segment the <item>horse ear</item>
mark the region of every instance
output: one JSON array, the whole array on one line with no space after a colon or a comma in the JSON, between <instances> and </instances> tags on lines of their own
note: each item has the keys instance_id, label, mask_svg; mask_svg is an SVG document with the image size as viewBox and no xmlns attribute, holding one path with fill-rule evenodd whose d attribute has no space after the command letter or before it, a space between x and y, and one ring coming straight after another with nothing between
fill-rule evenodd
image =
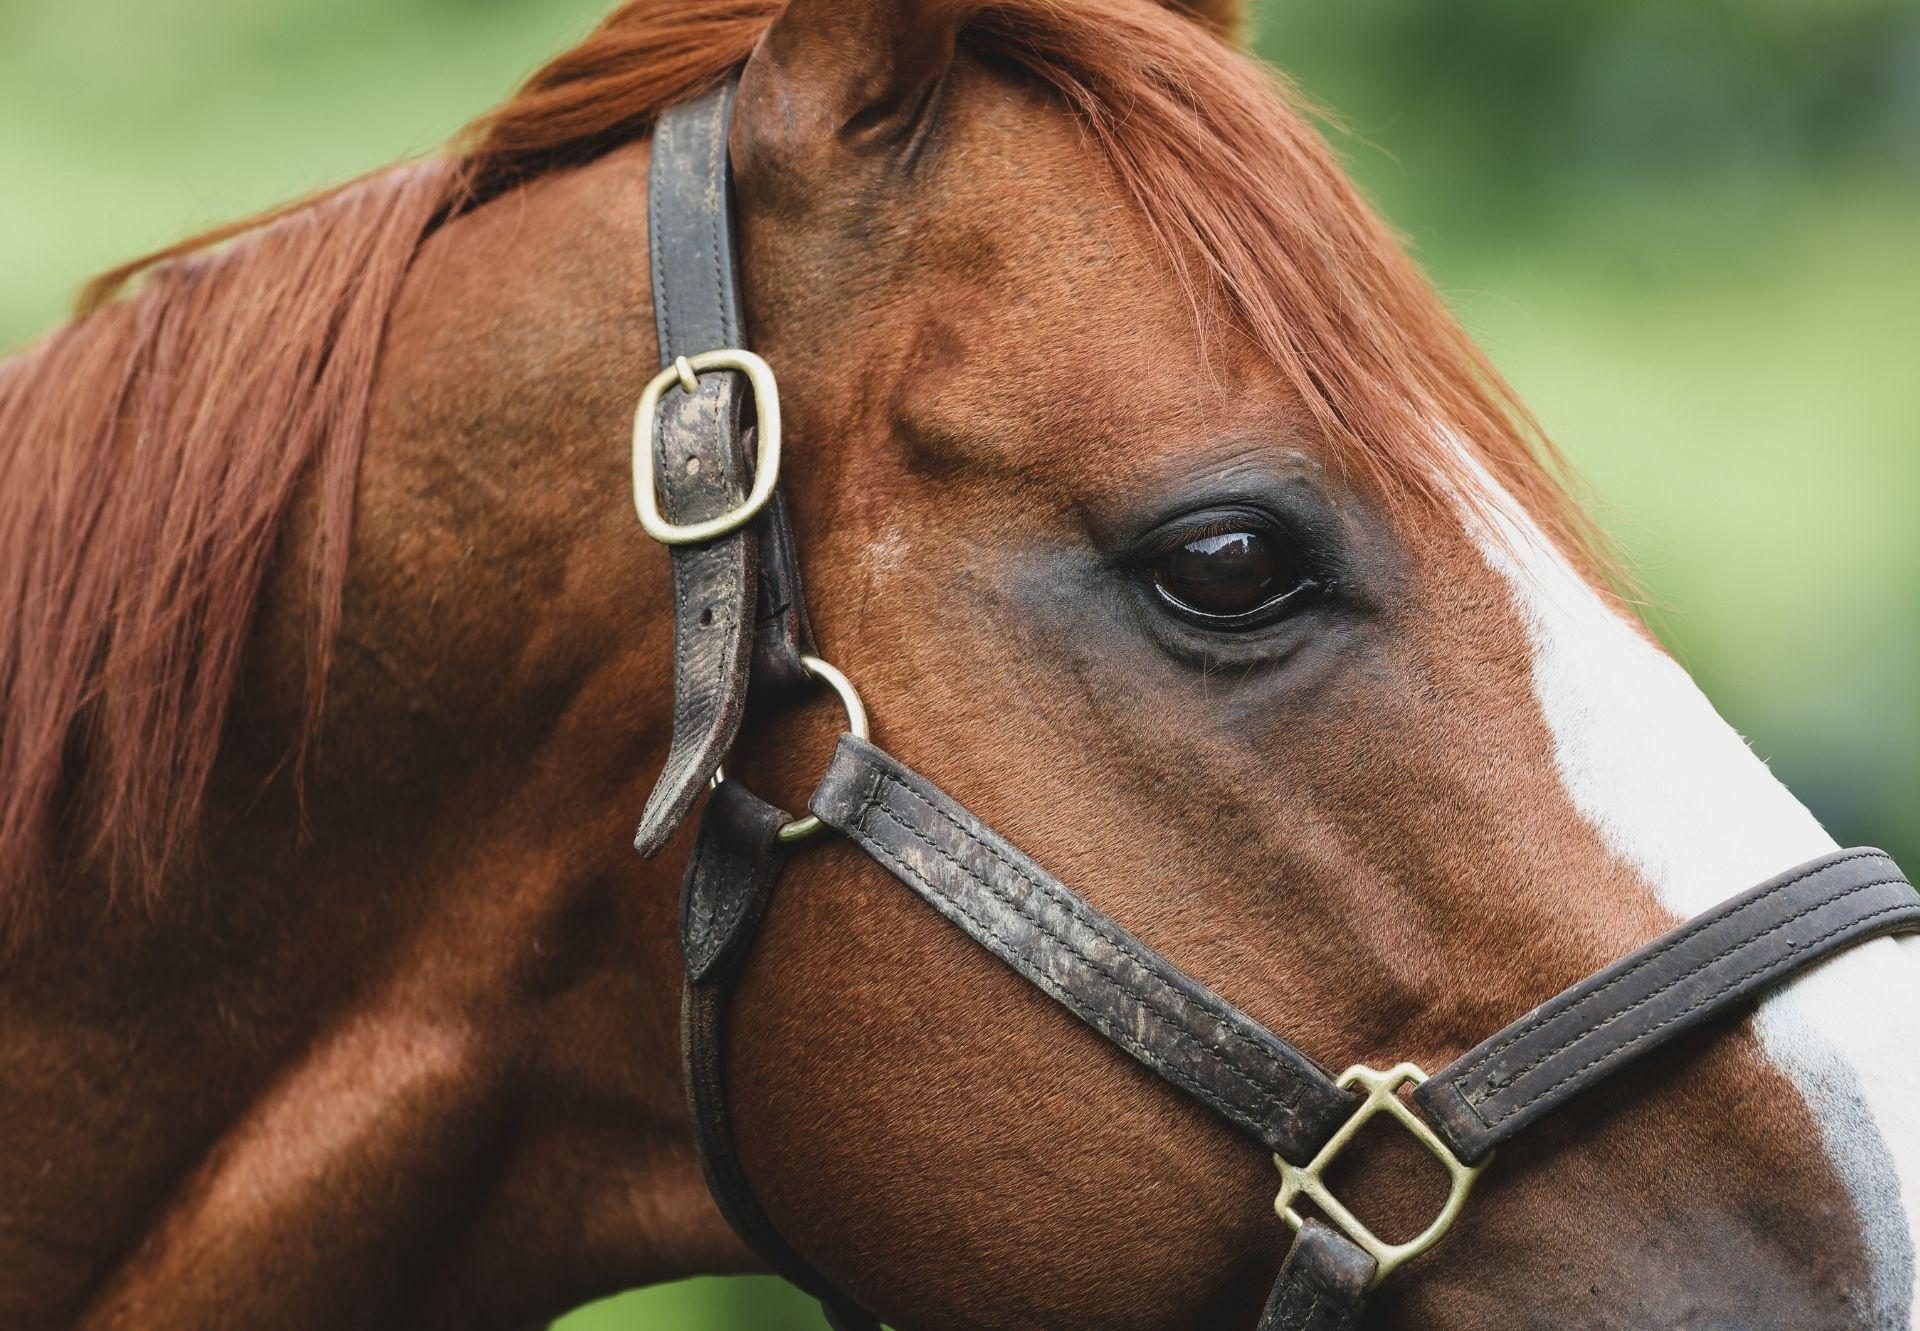
<instances>
[{"instance_id":1,"label":"horse ear","mask_svg":"<svg viewBox=\"0 0 1920 1331\"><path fill-rule=\"evenodd\" d=\"M833 145L883 152L912 149L938 105L937 91L953 63L961 6L950 0L792 0L768 29L743 72L734 133L735 154L751 161L769 148L791 166L794 158Z\"/></svg>"},{"instance_id":2,"label":"horse ear","mask_svg":"<svg viewBox=\"0 0 1920 1331\"><path fill-rule=\"evenodd\" d=\"M1169 7L1193 16L1230 42L1237 44L1244 40L1247 30L1249 0L1165 0Z\"/></svg>"}]
</instances>

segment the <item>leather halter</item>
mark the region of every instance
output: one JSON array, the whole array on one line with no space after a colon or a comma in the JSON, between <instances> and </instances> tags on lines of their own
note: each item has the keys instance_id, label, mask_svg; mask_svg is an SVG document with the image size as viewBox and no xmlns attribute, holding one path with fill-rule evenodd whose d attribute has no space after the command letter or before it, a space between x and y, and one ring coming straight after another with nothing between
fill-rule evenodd
<instances>
[{"instance_id":1,"label":"leather halter","mask_svg":"<svg viewBox=\"0 0 1920 1331\"><path fill-rule=\"evenodd\" d=\"M671 753L635 837L643 855L658 852L720 769L748 705L795 699L811 676L830 679L853 718L810 805L819 822L845 836L942 915L1102 1036L1272 1152L1283 1179L1277 1209L1297 1234L1260 1321L1261 1331L1351 1331L1369 1288L1442 1238L1495 1147L1664 1042L1726 1013L1835 952L1883 934L1920 929L1920 897L1883 852L1861 848L1821 856L1695 917L1649 945L1554 997L1430 1078L1408 1063L1384 1072L1355 1067L1337 1078L1102 914L929 781L865 739L864 715L845 680L813 655L793 538L777 485L779 403L771 371L747 350L732 222L727 146L732 84L668 111L656 126L650 170L650 246L661 368L635 421L635 474L643 525L670 547L675 593L675 710ZM787 1245L757 1202L734 1148L724 1077L727 1001L798 833L815 830L722 778L706 804L683 887L680 940L687 971L682 1043L696 1141L710 1189L728 1222L772 1268L822 1301L831 1324L848 1330L879 1325ZM1321 1174L1370 1117L1389 1113L1446 1167L1453 1184L1440 1216L1409 1244L1382 1243L1328 1191ZM1334 1223L1300 1216L1303 1195Z\"/></svg>"}]
</instances>

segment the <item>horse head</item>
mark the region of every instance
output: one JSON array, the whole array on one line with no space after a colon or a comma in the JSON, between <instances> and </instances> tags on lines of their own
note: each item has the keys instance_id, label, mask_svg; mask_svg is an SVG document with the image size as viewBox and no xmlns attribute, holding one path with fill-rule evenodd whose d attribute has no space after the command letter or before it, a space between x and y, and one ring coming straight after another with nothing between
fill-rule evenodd
<instances>
[{"instance_id":1,"label":"horse head","mask_svg":"<svg viewBox=\"0 0 1920 1331\"><path fill-rule=\"evenodd\" d=\"M647 237L648 130L664 107L737 75L729 148L750 341L777 373L786 435L781 474L820 650L858 687L877 739L1174 965L1325 1064L1443 1066L1528 1010L1701 910L1835 845L1632 615L1530 420L1341 171L1300 106L1232 45L1238 7L1043 0L642 0L546 70L445 162L375 179L206 255L188 255L0 377L0 419L97 444L0 532L24 557L39 513L73 552L100 529L132 553L20 573L14 605L63 604L96 628L61 647L66 703L0 671L10 708L75 813L35 824L58 892L9 971L0 1065L13 1119L0 1174L23 1219L0 1233L34 1275L0 1297L20 1325L519 1325L631 1283L756 1265L707 1198L682 1098L673 903L691 832L642 863L625 843L675 726L670 557L634 527L624 450L634 397L658 360ZM779 1233L832 1282L899 1326L1251 1326L1286 1243L1270 1156L1049 1001L841 837L797 849L732 996L727 1071L741 1168ZM1445 1244L1383 1283L1370 1314L1381 1327L1910 1327L1920 1130L1901 1024L1920 1008L1911 944L1878 940L1774 992L1742 1020L1687 1036L1501 1150ZM219 387L157 373L195 351L191 327L300 282L290 318L203 333L247 392L266 500L240 513L210 504L232 469L209 459L178 486L151 453L131 497L110 484L127 417L29 406L84 370L187 441ZM146 910L127 910L111 835L84 836L84 809L140 804L89 776L206 751L203 830ZM825 705L750 712L726 775L797 812L829 762L835 725ZM1339 1187L1382 1235L1418 1232L1445 1191L1424 1150L1370 1135ZM150 680L217 694L192 737L142 738ZM122 631L157 559L187 591ZM325 723L312 740L315 635L327 642ZM209 549L245 594L202 595Z\"/></svg>"}]
</instances>

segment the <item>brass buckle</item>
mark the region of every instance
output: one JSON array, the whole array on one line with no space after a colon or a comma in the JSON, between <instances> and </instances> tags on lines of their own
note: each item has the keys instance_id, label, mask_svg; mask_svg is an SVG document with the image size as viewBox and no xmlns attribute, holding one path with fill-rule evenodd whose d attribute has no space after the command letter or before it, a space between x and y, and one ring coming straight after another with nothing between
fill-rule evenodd
<instances>
[{"instance_id":1,"label":"brass buckle","mask_svg":"<svg viewBox=\"0 0 1920 1331\"><path fill-rule=\"evenodd\" d=\"M1373 1257L1377 1265L1372 1284L1376 1285L1398 1267L1436 1245L1460 1215L1473 1184L1491 1156L1474 1166L1461 1162L1449 1147L1396 1093L1400 1086L1425 1082L1427 1075L1413 1063L1402 1063L1384 1072L1360 1064L1346 1070L1337 1081L1341 1088L1363 1087L1368 1096L1307 1166L1295 1166L1276 1154L1274 1158L1284 1181L1275 1203L1276 1212L1298 1233L1304 1222L1293 1205L1304 1194L1350 1239ZM1325 1171L1372 1117L1383 1111L1395 1118L1447 1171L1450 1181L1449 1197L1437 1216L1422 1233L1404 1244L1390 1244L1377 1237L1332 1194L1321 1178Z\"/></svg>"},{"instance_id":2,"label":"brass buckle","mask_svg":"<svg viewBox=\"0 0 1920 1331\"><path fill-rule=\"evenodd\" d=\"M649 537L668 546L704 543L733 532L753 519L770 500L778 480L781 439L780 410L776 377L763 358L743 349L720 349L678 359L647 383L635 411L632 448L633 487L639 521ZM660 511L656 489L654 446L655 417L661 396L676 384L686 393L696 392L699 373L732 369L745 374L752 388L756 410L757 456L751 490L741 505L714 518L683 524L671 523Z\"/></svg>"}]
</instances>

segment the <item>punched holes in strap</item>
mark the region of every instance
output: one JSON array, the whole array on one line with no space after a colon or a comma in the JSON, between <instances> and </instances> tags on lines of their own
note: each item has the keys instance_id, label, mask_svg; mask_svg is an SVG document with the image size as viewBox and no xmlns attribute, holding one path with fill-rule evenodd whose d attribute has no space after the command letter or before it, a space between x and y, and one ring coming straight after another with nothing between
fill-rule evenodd
<instances>
[{"instance_id":1,"label":"punched holes in strap","mask_svg":"<svg viewBox=\"0 0 1920 1331\"><path fill-rule=\"evenodd\" d=\"M1460 1158L1471 1162L1638 1057L1832 954L1879 935L1920 929L1920 898L1890 858L1875 849L1840 851L1795 869L1690 920L1648 946L1578 984L1478 1046L1418 1088L1413 1098Z\"/></svg>"},{"instance_id":2,"label":"punched holes in strap","mask_svg":"<svg viewBox=\"0 0 1920 1331\"><path fill-rule=\"evenodd\" d=\"M814 811L1006 964L1136 1060L1288 1160L1306 1160L1349 1118L1360 1097L1337 1086L1317 1064L1217 995L1203 988L1119 925L1066 888L937 788L871 744L845 734L811 805Z\"/></svg>"}]
</instances>

